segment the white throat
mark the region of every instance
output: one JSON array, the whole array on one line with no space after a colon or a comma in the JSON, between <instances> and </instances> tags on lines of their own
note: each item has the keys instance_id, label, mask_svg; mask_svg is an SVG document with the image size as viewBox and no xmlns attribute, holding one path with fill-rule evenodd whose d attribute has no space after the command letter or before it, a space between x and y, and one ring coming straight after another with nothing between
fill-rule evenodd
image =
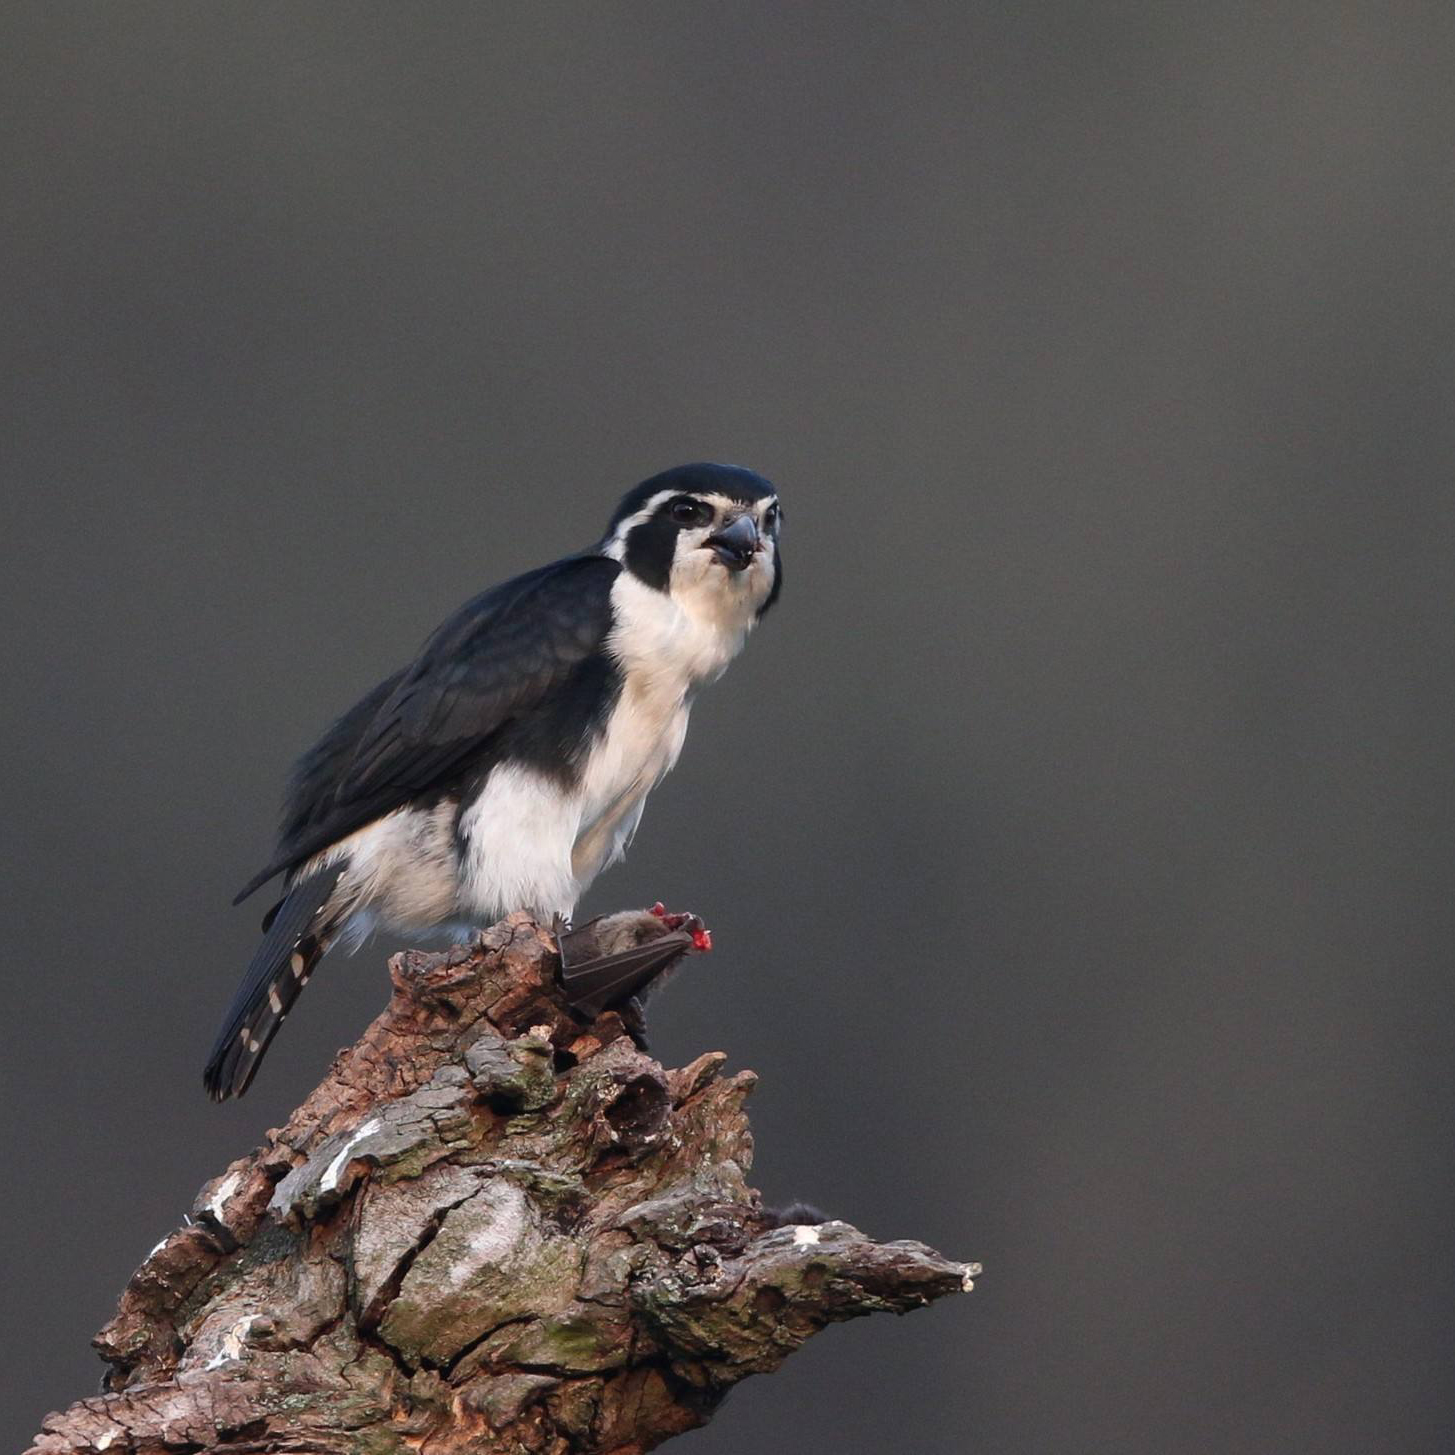
<instances>
[{"instance_id":1,"label":"white throat","mask_svg":"<svg viewBox=\"0 0 1455 1455\"><path fill-rule=\"evenodd\" d=\"M676 583L671 593L655 589L623 570L612 587L615 624L607 640L608 650L619 660L629 679L641 675L658 689L685 699L700 685L718 678L741 649L756 619L758 606L748 592L725 592L720 581L698 580Z\"/></svg>"}]
</instances>

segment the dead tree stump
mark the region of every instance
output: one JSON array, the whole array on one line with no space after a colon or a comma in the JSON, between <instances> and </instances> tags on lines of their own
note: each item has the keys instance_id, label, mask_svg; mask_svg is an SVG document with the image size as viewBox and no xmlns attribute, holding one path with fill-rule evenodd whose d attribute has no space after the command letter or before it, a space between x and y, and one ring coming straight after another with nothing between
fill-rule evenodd
<instances>
[{"instance_id":1,"label":"dead tree stump","mask_svg":"<svg viewBox=\"0 0 1455 1455\"><path fill-rule=\"evenodd\" d=\"M670 1072L636 1049L611 1011L583 1029L560 997L553 937L525 915L495 925L472 950L394 957L392 1002L282 1128L204 1187L189 1217L138 1268L95 1346L110 1367L103 1393L46 1418L31 1455L209 1452L476 1452L640 1452L705 1422L736 1381L771 1369L824 1324L877 1311L905 1312L968 1286L976 1270L913 1242L874 1243L846 1223L774 1227L745 1179L753 1146L743 1104L756 1079L748 1070L725 1076L719 1051Z\"/></svg>"}]
</instances>

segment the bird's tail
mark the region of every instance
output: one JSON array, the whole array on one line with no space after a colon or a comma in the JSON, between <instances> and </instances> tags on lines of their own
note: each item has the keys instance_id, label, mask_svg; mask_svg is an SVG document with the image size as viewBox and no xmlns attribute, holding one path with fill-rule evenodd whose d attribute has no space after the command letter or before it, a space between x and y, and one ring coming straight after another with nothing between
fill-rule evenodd
<instances>
[{"instance_id":1,"label":"bird's tail","mask_svg":"<svg viewBox=\"0 0 1455 1455\"><path fill-rule=\"evenodd\" d=\"M340 861L291 885L282 902L264 919L264 936L235 995L210 1054L203 1074L208 1096L217 1101L244 1094L270 1044L315 966L328 948L337 925L328 903L346 865Z\"/></svg>"}]
</instances>

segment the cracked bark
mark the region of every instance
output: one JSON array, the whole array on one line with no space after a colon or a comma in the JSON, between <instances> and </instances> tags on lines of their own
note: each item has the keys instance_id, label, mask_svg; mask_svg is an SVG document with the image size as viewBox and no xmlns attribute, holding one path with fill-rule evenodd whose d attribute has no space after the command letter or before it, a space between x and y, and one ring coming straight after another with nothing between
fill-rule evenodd
<instances>
[{"instance_id":1,"label":"cracked bark","mask_svg":"<svg viewBox=\"0 0 1455 1455\"><path fill-rule=\"evenodd\" d=\"M73 1452L404 1452L638 1452L705 1422L736 1381L771 1369L826 1323L878 1311L904 1312L966 1287L975 1269L913 1242L875 1243L844 1222L776 1228L746 1181L753 1145L743 1105L756 1077L747 1071L725 1076L719 1051L669 1072L635 1048L614 1012L583 1028L561 1000L553 938L524 915L497 924L473 950L394 957L392 1002L281 1129L203 1188L189 1218L137 1270L95 1346L109 1367L104 1393L46 1418L31 1455Z\"/></svg>"}]
</instances>

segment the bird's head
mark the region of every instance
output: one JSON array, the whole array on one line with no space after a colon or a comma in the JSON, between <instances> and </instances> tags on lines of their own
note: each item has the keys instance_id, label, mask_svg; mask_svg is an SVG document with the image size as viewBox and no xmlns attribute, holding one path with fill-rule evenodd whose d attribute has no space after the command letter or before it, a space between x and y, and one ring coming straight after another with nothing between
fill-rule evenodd
<instances>
[{"instance_id":1,"label":"bird's head","mask_svg":"<svg viewBox=\"0 0 1455 1455\"><path fill-rule=\"evenodd\" d=\"M625 496L614 515L601 549L646 585L669 594L693 614L724 618L740 617L748 623L762 616L777 598L783 581L779 537L782 514L776 489L768 480L745 468L701 462L678 467L648 479Z\"/></svg>"}]
</instances>

